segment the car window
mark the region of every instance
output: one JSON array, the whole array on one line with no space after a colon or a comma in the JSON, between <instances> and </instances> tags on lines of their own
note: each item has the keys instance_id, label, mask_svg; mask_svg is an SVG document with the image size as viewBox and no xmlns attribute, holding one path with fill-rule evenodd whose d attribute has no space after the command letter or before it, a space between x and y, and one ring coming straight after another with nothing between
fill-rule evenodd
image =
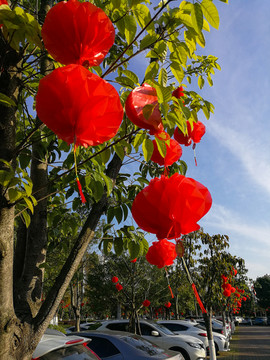
<instances>
[{"instance_id":1,"label":"car window","mask_svg":"<svg viewBox=\"0 0 270 360\"><path fill-rule=\"evenodd\" d=\"M128 323L110 323L112 324L108 324L106 327L111 330L122 331L123 331L127 332L128 330Z\"/></svg>"},{"instance_id":2,"label":"car window","mask_svg":"<svg viewBox=\"0 0 270 360\"><path fill-rule=\"evenodd\" d=\"M206 328L206 327L200 324L196 324L193 326L202 330L205 330Z\"/></svg>"},{"instance_id":3,"label":"car window","mask_svg":"<svg viewBox=\"0 0 270 360\"><path fill-rule=\"evenodd\" d=\"M142 323L140 323L141 334L145 336L151 336L151 332L156 329L154 329L150 326L146 324Z\"/></svg>"},{"instance_id":4,"label":"car window","mask_svg":"<svg viewBox=\"0 0 270 360\"><path fill-rule=\"evenodd\" d=\"M173 332L164 326L160 324L155 323L155 329L151 329L153 330L157 330L162 332L166 334L167 335L176 335Z\"/></svg>"},{"instance_id":5,"label":"car window","mask_svg":"<svg viewBox=\"0 0 270 360\"><path fill-rule=\"evenodd\" d=\"M167 328L173 332L176 331L185 331L189 328L186 326L181 324L171 323L165 323L161 324L163 325Z\"/></svg>"},{"instance_id":6,"label":"car window","mask_svg":"<svg viewBox=\"0 0 270 360\"><path fill-rule=\"evenodd\" d=\"M128 336L126 337L122 337L121 339L133 347L140 350L149 356L153 356L164 353L166 351L162 349L153 344L146 340L142 338L132 337L133 336Z\"/></svg>"},{"instance_id":7,"label":"car window","mask_svg":"<svg viewBox=\"0 0 270 360\"><path fill-rule=\"evenodd\" d=\"M37 359L44 360L96 360L97 358L96 356L92 354L90 350L86 347L82 345L74 345L76 346L72 346L59 349L50 352L44 355Z\"/></svg>"},{"instance_id":8,"label":"car window","mask_svg":"<svg viewBox=\"0 0 270 360\"><path fill-rule=\"evenodd\" d=\"M101 337L91 336L91 340L92 340L88 345L98 356L104 359L111 356L119 354L120 352L116 346L109 340Z\"/></svg>"}]
</instances>

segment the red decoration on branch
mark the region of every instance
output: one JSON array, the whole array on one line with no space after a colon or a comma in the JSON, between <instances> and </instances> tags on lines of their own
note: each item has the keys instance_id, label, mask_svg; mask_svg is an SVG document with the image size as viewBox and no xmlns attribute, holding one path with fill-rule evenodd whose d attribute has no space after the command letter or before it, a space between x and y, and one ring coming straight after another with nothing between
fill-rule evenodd
<instances>
[{"instance_id":1,"label":"red decoration on branch","mask_svg":"<svg viewBox=\"0 0 270 360\"><path fill-rule=\"evenodd\" d=\"M81 184L78 177L76 177L76 181L80 196L82 203L85 203L86 201L85 197L83 193Z\"/></svg>"},{"instance_id":2,"label":"red decoration on branch","mask_svg":"<svg viewBox=\"0 0 270 360\"><path fill-rule=\"evenodd\" d=\"M170 142L169 146L166 142L166 153L164 158L159 152L156 140L153 140L154 149L151 158L152 161L160 165L160 166L164 166L167 167L171 165L175 162L179 160L182 155L182 149L178 142L174 139L170 139Z\"/></svg>"},{"instance_id":3,"label":"red decoration on branch","mask_svg":"<svg viewBox=\"0 0 270 360\"><path fill-rule=\"evenodd\" d=\"M146 255L146 259L150 264L155 265L159 268L166 266L172 265L174 260L175 259L177 255L175 249L175 245L164 239L163 240L152 242L154 243L150 246L148 251Z\"/></svg>"},{"instance_id":4,"label":"red decoration on branch","mask_svg":"<svg viewBox=\"0 0 270 360\"><path fill-rule=\"evenodd\" d=\"M139 127L150 130L150 134L158 134L164 130L162 123L161 115L159 109L158 100L155 89L149 85L145 83L131 91L126 100L125 106L126 114L130 121Z\"/></svg>"},{"instance_id":5,"label":"red decoration on branch","mask_svg":"<svg viewBox=\"0 0 270 360\"><path fill-rule=\"evenodd\" d=\"M114 278L113 276L111 280L113 283L117 283L119 281L118 277L114 276Z\"/></svg>"},{"instance_id":6,"label":"red decoration on branch","mask_svg":"<svg viewBox=\"0 0 270 360\"><path fill-rule=\"evenodd\" d=\"M137 261L137 258L135 258L129 262L134 263Z\"/></svg>"},{"instance_id":7,"label":"red decoration on branch","mask_svg":"<svg viewBox=\"0 0 270 360\"><path fill-rule=\"evenodd\" d=\"M179 99L184 96L184 92L183 92L184 90L182 86L179 87L172 92L172 96L173 96Z\"/></svg>"},{"instance_id":8,"label":"red decoration on branch","mask_svg":"<svg viewBox=\"0 0 270 360\"><path fill-rule=\"evenodd\" d=\"M45 47L55 60L65 65L72 64L79 64L87 67L99 65L103 60L114 42L115 36L115 30L110 20L103 10L88 2L80 2L76 0L69 0L60 2L51 8L47 15L41 32Z\"/></svg>"},{"instance_id":9,"label":"red decoration on branch","mask_svg":"<svg viewBox=\"0 0 270 360\"><path fill-rule=\"evenodd\" d=\"M102 143L110 139L116 135L122 120L123 114L123 110L118 93L111 84L79 65L69 65L64 67L55 69L54 71L40 80L39 88L36 98L36 106L38 117L60 138L70 144L74 142L75 145L90 146L94 146Z\"/></svg>"},{"instance_id":10,"label":"red decoration on branch","mask_svg":"<svg viewBox=\"0 0 270 360\"><path fill-rule=\"evenodd\" d=\"M203 123L199 121L193 123L193 129L191 129L191 126L189 121L187 121L187 133L186 135L177 127L174 132L174 137L177 142L186 146L190 146L192 142L192 140L195 144L200 142L200 141L202 137L205 133L205 127Z\"/></svg>"},{"instance_id":11,"label":"red decoration on branch","mask_svg":"<svg viewBox=\"0 0 270 360\"><path fill-rule=\"evenodd\" d=\"M230 291L227 289L226 289L223 291L223 295L227 297L229 297L231 295L231 291Z\"/></svg>"},{"instance_id":12,"label":"red decoration on branch","mask_svg":"<svg viewBox=\"0 0 270 360\"><path fill-rule=\"evenodd\" d=\"M136 197L132 206L132 214L134 219L141 228L145 231L156 234L158 239L169 238L167 239L178 238L183 234L187 234L197 230L201 227L197 223L210 209L212 202L211 196L207 188L203 185L195 180L176 173L169 178L164 176L152 179L147 187L144 188Z\"/></svg>"},{"instance_id":13,"label":"red decoration on branch","mask_svg":"<svg viewBox=\"0 0 270 360\"><path fill-rule=\"evenodd\" d=\"M123 286L119 283L116 284L116 288L119 292L120 291L123 289Z\"/></svg>"},{"instance_id":14,"label":"red decoration on branch","mask_svg":"<svg viewBox=\"0 0 270 360\"><path fill-rule=\"evenodd\" d=\"M145 299L142 303L143 306L145 307L149 307L151 303L149 300Z\"/></svg>"},{"instance_id":15,"label":"red decoration on branch","mask_svg":"<svg viewBox=\"0 0 270 360\"><path fill-rule=\"evenodd\" d=\"M171 307L171 303L169 301L164 304L164 305L166 308L170 308Z\"/></svg>"}]
</instances>

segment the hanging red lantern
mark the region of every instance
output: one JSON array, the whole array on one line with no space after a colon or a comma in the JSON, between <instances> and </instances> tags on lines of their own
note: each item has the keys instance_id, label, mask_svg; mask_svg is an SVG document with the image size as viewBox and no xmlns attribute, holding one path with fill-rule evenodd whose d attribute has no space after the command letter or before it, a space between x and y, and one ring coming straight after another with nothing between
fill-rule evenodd
<instances>
[{"instance_id":1,"label":"hanging red lantern","mask_svg":"<svg viewBox=\"0 0 270 360\"><path fill-rule=\"evenodd\" d=\"M116 285L116 289L119 291L120 291L124 288L123 287L121 284L117 283Z\"/></svg>"},{"instance_id":2,"label":"hanging red lantern","mask_svg":"<svg viewBox=\"0 0 270 360\"><path fill-rule=\"evenodd\" d=\"M163 126L160 112L155 88L145 83L141 86L135 88L128 96L126 100L125 106L126 114L130 121L136 125L141 128L150 130L150 134L158 134L164 130Z\"/></svg>"},{"instance_id":3,"label":"hanging red lantern","mask_svg":"<svg viewBox=\"0 0 270 360\"><path fill-rule=\"evenodd\" d=\"M149 300L145 299L142 303L143 306L145 307L149 307L151 303Z\"/></svg>"},{"instance_id":4,"label":"hanging red lantern","mask_svg":"<svg viewBox=\"0 0 270 360\"><path fill-rule=\"evenodd\" d=\"M231 292L231 288L232 288L230 284L228 283L226 284L225 285L225 289L226 289Z\"/></svg>"},{"instance_id":5,"label":"hanging red lantern","mask_svg":"<svg viewBox=\"0 0 270 360\"><path fill-rule=\"evenodd\" d=\"M179 87L172 92L172 96L173 96L179 99L184 96L184 92L183 92L184 90L182 86Z\"/></svg>"},{"instance_id":6,"label":"hanging red lantern","mask_svg":"<svg viewBox=\"0 0 270 360\"><path fill-rule=\"evenodd\" d=\"M240 294L238 293L234 294L239 298L240 298Z\"/></svg>"},{"instance_id":7,"label":"hanging red lantern","mask_svg":"<svg viewBox=\"0 0 270 360\"><path fill-rule=\"evenodd\" d=\"M174 137L177 142L186 146L190 146L192 142L192 140L195 144L200 142L200 141L202 137L205 133L205 126L202 122L198 121L193 123L193 129L191 129L191 126L189 121L187 121L187 133L186 135L177 127L174 132Z\"/></svg>"},{"instance_id":8,"label":"hanging red lantern","mask_svg":"<svg viewBox=\"0 0 270 360\"><path fill-rule=\"evenodd\" d=\"M132 259L134 260L130 260L131 263L135 263L137 260L137 258Z\"/></svg>"},{"instance_id":9,"label":"hanging red lantern","mask_svg":"<svg viewBox=\"0 0 270 360\"><path fill-rule=\"evenodd\" d=\"M234 287L231 287L231 293L234 293L236 290Z\"/></svg>"},{"instance_id":10,"label":"hanging red lantern","mask_svg":"<svg viewBox=\"0 0 270 360\"><path fill-rule=\"evenodd\" d=\"M166 308L170 308L171 307L171 303L169 301L164 304L164 305Z\"/></svg>"},{"instance_id":11,"label":"hanging red lantern","mask_svg":"<svg viewBox=\"0 0 270 360\"><path fill-rule=\"evenodd\" d=\"M51 73L40 80L38 92L36 98L36 108L38 116L58 137L70 144L74 142L75 145L90 146L94 146L102 143L110 139L116 135L122 120L123 114L123 110L118 93L112 85L86 69L79 65L69 65L64 67L58 68Z\"/></svg>"},{"instance_id":12,"label":"hanging red lantern","mask_svg":"<svg viewBox=\"0 0 270 360\"><path fill-rule=\"evenodd\" d=\"M55 60L65 65L72 64L79 64L87 67L99 65L103 60L114 42L115 36L115 30L110 20L103 10L88 2L80 2L77 0L71 0L60 2L51 8L46 17L41 32L45 47Z\"/></svg>"},{"instance_id":13,"label":"hanging red lantern","mask_svg":"<svg viewBox=\"0 0 270 360\"><path fill-rule=\"evenodd\" d=\"M228 290L226 288L223 292L223 295L227 297L229 297L231 294L232 293Z\"/></svg>"},{"instance_id":14,"label":"hanging red lantern","mask_svg":"<svg viewBox=\"0 0 270 360\"><path fill-rule=\"evenodd\" d=\"M156 140L153 140L154 149L151 158L152 161L160 165L160 166L164 166L167 167L171 165L175 162L179 160L179 159L182 155L182 149L178 142L176 140L170 139L170 143L169 146L166 142L166 153L164 158L159 152Z\"/></svg>"},{"instance_id":15,"label":"hanging red lantern","mask_svg":"<svg viewBox=\"0 0 270 360\"><path fill-rule=\"evenodd\" d=\"M114 276L114 278L113 276L111 280L113 283L117 283L119 281L118 277Z\"/></svg>"},{"instance_id":16,"label":"hanging red lantern","mask_svg":"<svg viewBox=\"0 0 270 360\"><path fill-rule=\"evenodd\" d=\"M175 244L170 243L170 242L165 239L161 239L163 240L152 242L154 243L150 246L148 251L146 255L146 259L150 264L155 265L159 268L163 268L165 266L169 266L173 264L173 262L177 255L175 249Z\"/></svg>"},{"instance_id":17,"label":"hanging red lantern","mask_svg":"<svg viewBox=\"0 0 270 360\"><path fill-rule=\"evenodd\" d=\"M222 277L224 283L227 282L228 278L224 275L222 273L221 277Z\"/></svg>"},{"instance_id":18,"label":"hanging red lantern","mask_svg":"<svg viewBox=\"0 0 270 360\"><path fill-rule=\"evenodd\" d=\"M156 234L158 239L169 238L167 239L178 238L183 234L187 234L197 230L201 227L197 223L210 209L212 202L211 196L207 188L200 183L191 178L175 173L174 175L169 178L162 175L161 178L155 178L150 181L149 185L142 190L136 197L132 206L132 214L134 219L141 228L148 232Z\"/></svg>"}]
</instances>

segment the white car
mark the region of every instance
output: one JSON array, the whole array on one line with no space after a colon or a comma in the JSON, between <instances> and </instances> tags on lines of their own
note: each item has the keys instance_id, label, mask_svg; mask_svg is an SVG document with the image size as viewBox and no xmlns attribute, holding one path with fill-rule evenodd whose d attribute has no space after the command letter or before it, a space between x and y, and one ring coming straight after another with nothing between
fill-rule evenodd
<instances>
[{"instance_id":1,"label":"white car","mask_svg":"<svg viewBox=\"0 0 270 360\"><path fill-rule=\"evenodd\" d=\"M155 322L146 321L141 319L140 324L141 333L142 337L154 343L160 347L168 350L172 350L180 352L183 356L185 360L202 360L206 359L206 350L202 341L193 336L183 335L177 335L175 334L165 327ZM116 331L128 331L128 326L129 320L109 320L103 322L100 327L95 330L98 331L105 331L109 330Z\"/></svg>"},{"instance_id":2,"label":"white car","mask_svg":"<svg viewBox=\"0 0 270 360\"><path fill-rule=\"evenodd\" d=\"M177 334L185 334L194 336L202 340L208 352L209 350L209 346L207 337L207 333L204 326L194 322L183 320L161 320L157 322L167 327L168 329ZM225 336L219 333L213 332L213 339L215 344L216 354L220 351L229 351L229 343Z\"/></svg>"},{"instance_id":3,"label":"white car","mask_svg":"<svg viewBox=\"0 0 270 360\"><path fill-rule=\"evenodd\" d=\"M92 350L85 346L89 341L89 339L81 337L76 336L72 336L68 337L58 332L52 331L47 331L42 337L33 354L32 360L43 360L66 359L68 358L76 360L84 359L87 360L101 360Z\"/></svg>"}]
</instances>

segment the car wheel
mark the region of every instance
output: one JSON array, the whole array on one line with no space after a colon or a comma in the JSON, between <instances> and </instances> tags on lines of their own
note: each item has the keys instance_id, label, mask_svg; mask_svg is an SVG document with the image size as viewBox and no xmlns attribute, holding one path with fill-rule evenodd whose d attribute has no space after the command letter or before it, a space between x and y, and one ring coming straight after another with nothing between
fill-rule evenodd
<instances>
[{"instance_id":1,"label":"car wheel","mask_svg":"<svg viewBox=\"0 0 270 360\"><path fill-rule=\"evenodd\" d=\"M184 360L190 360L190 358L188 354L184 349L177 347L173 347L169 349L175 351L182 353L181 354L184 358Z\"/></svg>"}]
</instances>

